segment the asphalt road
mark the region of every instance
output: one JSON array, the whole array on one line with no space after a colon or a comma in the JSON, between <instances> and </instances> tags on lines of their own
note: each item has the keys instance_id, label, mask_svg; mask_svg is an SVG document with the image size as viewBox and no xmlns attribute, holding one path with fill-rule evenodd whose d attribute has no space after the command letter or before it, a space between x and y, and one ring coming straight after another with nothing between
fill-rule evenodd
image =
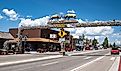
<instances>
[{"instance_id":1,"label":"asphalt road","mask_svg":"<svg viewBox=\"0 0 121 71\"><path fill-rule=\"evenodd\" d=\"M109 54L109 50L106 50L102 51L96 52L84 54L83 55L71 56L66 56L62 58L47 60L40 61L29 63L14 65L2 67L0 67L0 71L108 71L112 65L116 57L119 57L114 55L113 56Z\"/></svg>"},{"instance_id":2,"label":"asphalt road","mask_svg":"<svg viewBox=\"0 0 121 71\"><path fill-rule=\"evenodd\" d=\"M19 55L6 55L0 56L0 63L5 62L16 61L20 60L24 60L28 59L37 58L49 56L50 55L37 54L19 54L21 55L17 54Z\"/></svg>"}]
</instances>

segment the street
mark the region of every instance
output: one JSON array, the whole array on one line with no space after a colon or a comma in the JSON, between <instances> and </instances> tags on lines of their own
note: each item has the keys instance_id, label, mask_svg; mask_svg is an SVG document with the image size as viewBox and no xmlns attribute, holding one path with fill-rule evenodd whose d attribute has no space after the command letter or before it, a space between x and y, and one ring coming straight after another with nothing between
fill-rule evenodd
<instances>
[{"instance_id":1,"label":"street","mask_svg":"<svg viewBox=\"0 0 121 71\"><path fill-rule=\"evenodd\" d=\"M59 58L55 59L45 60L33 62L19 64L8 66L4 66L0 67L0 71L109 71L109 70L113 64L113 63L117 57L120 57L117 55L110 55L110 50L104 50L102 51L89 53L77 55L71 56L64 56L63 58Z\"/></svg>"}]
</instances>

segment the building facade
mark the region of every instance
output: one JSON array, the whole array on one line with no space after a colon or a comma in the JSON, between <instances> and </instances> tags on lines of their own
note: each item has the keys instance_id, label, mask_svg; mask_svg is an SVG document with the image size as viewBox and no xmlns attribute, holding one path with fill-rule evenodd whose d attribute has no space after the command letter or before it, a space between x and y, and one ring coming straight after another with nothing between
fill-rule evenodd
<instances>
[{"instance_id":1,"label":"building facade","mask_svg":"<svg viewBox=\"0 0 121 71\"><path fill-rule=\"evenodd\" d=\"M60 36L58 35L59 31L52 30L49 28L37 28L39 27L36 28L22 29L20 33L21 33L22 37L24 38L25 35L27 39L22 41L22 46L26 48L29 47L31 47L31 50L35 51L40 50L43 52L52 51L60 51L61 49L60 43L59 40ZM10 34L15 38L17 38L18 34L18 28L12 28L10 29L9 30ZM71 41L70 33L66 31L64 31L68 34L64 36L66 40ZM68 45L72 43L70 42L68 43L66 43L66 47L72 48L72 45ZM50 34L56 35L54 37L50 37Z\"/></svg>"}]
</instances>

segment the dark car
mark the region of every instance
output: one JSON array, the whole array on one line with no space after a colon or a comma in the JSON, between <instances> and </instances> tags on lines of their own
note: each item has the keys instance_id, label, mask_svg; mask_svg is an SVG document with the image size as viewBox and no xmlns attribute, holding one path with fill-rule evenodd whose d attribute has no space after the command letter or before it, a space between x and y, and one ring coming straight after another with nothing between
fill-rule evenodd
<instances>
[{"instance_id":1,"label":"dark car","mask_svg":"<svg viewBox=\"0 0 121 71\"><path fill-rule=\"evenodd\" d=\"M111 54L119 54L120 52L118 48L112 48L111 50Z\"/></svg>"},{"instance_id":2,"label":"dark car","mask_svg":"<svg viewBox=\"0 0 121 71\"><path fill-rule=\"evenodd\" d=\"M8 53L9 52L5 49L0 49L0 55L7 55Z\"/></svg>"},{"instance_id":3,"label":"dark car","mask_svg":"<svg viewBox=\"0 0 121 71\"><path fill-rule=\"evenodd\" d=\"M90 50L90 47L86 47L85 50Z\"/></svg>"}]
</instances>

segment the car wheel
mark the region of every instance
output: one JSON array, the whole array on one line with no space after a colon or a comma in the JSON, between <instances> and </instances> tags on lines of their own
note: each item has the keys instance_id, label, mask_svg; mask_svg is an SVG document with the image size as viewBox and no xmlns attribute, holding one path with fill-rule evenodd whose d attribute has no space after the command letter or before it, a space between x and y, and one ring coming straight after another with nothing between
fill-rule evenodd
<instances>
[{"instance_id":1,"label":"car wheel","mask_svg":"<svg viewBox=\"0 0 121 71\"><path fill-rule=\"evenodd\" d=\"M120 54L118 53L117 53L118 55Z\"/></svg>"},{"instance_id":2,"label":"car wheel","mask_svg":"<svg viewBox=\"0 0 121 71\"><path fill-rule=\"evenodd\" d=\"M113 54L111 51L111 56Z\"/></svg>"},{"instance_id":3,"label":"car wheel","mask_svg":"<svg viewBox=\"0 0 121 71\"><path fill-rule=\"evenodd\" d=\"M6 55L7 53L6 52L2 52L2 55Z\"/></svg>"}]
</instances>

